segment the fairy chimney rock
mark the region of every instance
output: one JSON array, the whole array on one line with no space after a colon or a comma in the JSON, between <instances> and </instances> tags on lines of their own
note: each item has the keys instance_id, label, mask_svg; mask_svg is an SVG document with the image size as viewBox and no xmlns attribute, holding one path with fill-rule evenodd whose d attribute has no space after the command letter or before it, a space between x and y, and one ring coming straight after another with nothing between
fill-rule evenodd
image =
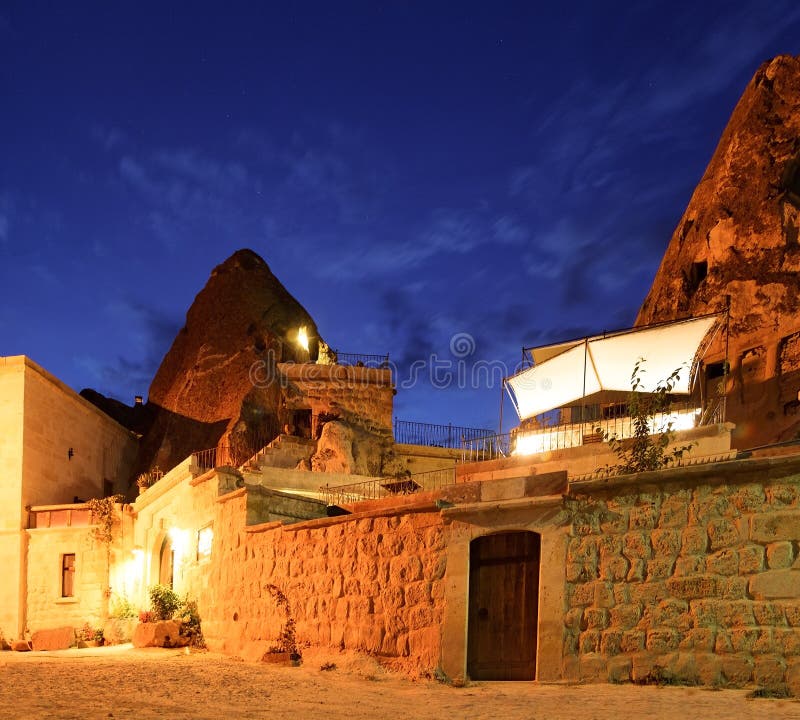
<instances>
[{"instance_id":1,"label":"fairy chimney rock","mask_svg":"<svg viewBox=\"0 0 800 720\"><path fill-rule=\"evenodd\" d=\"M763 64L756 72L734 110L714 154L675 231L637 319L637 326L724 310L730 297L728 419L739 424L737 444L742 447L794 437L799 427L800 353L800 164L800 58L784 55ZM724 359L724 343L719 336L706 363Z\"/></svg>"},{"instance_id":2,"label":"fairy chimney rock","mask_svg":"<svg viewBox=\"0 0 800 720\"><path fill-rule=\"evenodd\" d=\"M279 362L307 362L316 360L319 337L315 321L273 274L265 261L253 251L245 249L238 251L213 270L209 279L188 310L186 321L163 360L150 387L148 404L155 406L156 418L144 441L145 465L170 468L195 450L215 446L225 432L246 433L272 439L281 425L281 397L276 368ZM304 327L308 340L308 351L298 341L298 332Z\"/></svg>"}]
</instances>

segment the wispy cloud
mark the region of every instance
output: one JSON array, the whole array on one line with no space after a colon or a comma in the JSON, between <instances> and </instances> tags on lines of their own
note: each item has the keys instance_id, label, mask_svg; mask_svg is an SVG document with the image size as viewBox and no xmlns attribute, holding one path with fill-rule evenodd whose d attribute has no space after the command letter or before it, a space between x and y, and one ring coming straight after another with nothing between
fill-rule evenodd
<instances>
[{"instance_id":1,"label":"wispy cloud","mask_svg":"<svg viewBox=\"0 0 800 720\"><path fill-rule=\"evenodd\" d=\"M115 327L122 328L126 343L125 352L110 356L102 361L92 356L81 354L74 358L75 364L91 376L96 390L114 396L121 387L136 389L140 392L146 392L163 358L180 328L180 322L162 310L133 300L117 300L109 303L104 310L106 317ZM131 398L122 398L126 403Z\"/></svg>"}]
</instances>

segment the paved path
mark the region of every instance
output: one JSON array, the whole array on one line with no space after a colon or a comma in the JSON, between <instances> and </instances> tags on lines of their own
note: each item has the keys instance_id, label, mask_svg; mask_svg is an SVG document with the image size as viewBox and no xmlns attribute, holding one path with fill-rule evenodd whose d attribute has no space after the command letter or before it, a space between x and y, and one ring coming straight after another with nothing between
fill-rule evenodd
<instances>
[{"instance_id":1,"label":"paved path","mask_svg":"<svg viewBox=\"0 0 800 720\"><path fill-rule=\"evenodd\" d=\"M272 720L409 720L413 718L436 720L606 720L677 718L692 720L800 719L800 700L747 699L745 690L715 691L695 688L643 687L628 685L539 685L531 683L478 683L460 689L429 681L412 681L384 672L368 659L353 657L334 658L338 667L322 672L320 658L307 658L299 668L249 664L211 653L184 654L174 650L137 651L123 647L64 651L53 653L0 653L0 718L66 718L85 719L134 718L138 720L198 718L268 718Z\"/></svg>"}]
</instances>

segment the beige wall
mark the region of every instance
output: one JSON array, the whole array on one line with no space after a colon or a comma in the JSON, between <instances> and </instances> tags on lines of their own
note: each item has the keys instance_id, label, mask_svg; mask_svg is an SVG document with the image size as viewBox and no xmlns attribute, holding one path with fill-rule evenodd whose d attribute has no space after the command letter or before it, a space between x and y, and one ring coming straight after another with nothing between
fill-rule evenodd
<instances>
[{"instance_id":1,"label":"beige wall","mask_svg":"<svg viewBox=\"0 0 800 720\"><path fill-rule=\"evenodd\" d=\"M104 480L110 481L114 492L125 492L133 465L137 444L131 433L34 363L25 358L23 485L22 498L24 505L71 503L76 496L83 500L103 495ZM69 457L70 447L74 454Z\"/></svg>"},{"instance_id":2,"label":"beige wall","mask_svg":"<svg viewBox=\"0 0 800 720\"><path fill-rule=\"evenodd\" d=\"M27 506L71 502L76 495L84 499L103 496L103 480L110 480L116 492L124 490L135 459L137 442L128 431L28 358L21 356L0 358L0 524L0 559L8 582L0 583L0 627L10 637L21 637L26 628L24 611L26 600ZM71 459L67 453L71 447L74 451Z\"/></svg>"},{"instance_id":3,"label":"beige wall","mask_svg":"<svg viewBox=\"0 0 800 720\"><path fill-rule=\"evenodd\" d=\"M191 460L186 460L139 496L133 506L134 527L126 542L123 552L127 568L116 581L117 587L124 587L128 597L142 609L149 607L148 588L159 581L160 551L166 538L171 542L175 551L174 574L174 589L181 595L188 595L199 603L201 611L218 601L217 590L208 581L209 560L197 560L197 532L210 524L214 533L212 558L216 558L219 531L217 519L218 511L217 499L219 476L213 471L197 478L192 474L198 471L191 466ZM228 482L226 475L222 483Z\"/></svg>"},{"instance_id":4,"label":"beige wall","mask_svg":"<svg viewBox=\"0 0 800 720\"><path fill-rule=\"evenodd\" d=\"M107 562L105 546L92 537L91 528L85 527L49 528L27 530L28 540L27 624L29 632L68 625L79 627L86 622L102 627L106 612L106 599L104 595L107 575ZM74 597L61 598L61 560L64 553L76 554Z\"/></svg>"},{"instance_id":5,"label":"beige wall","mask_svg":"<svg viewBox=\"0 0 800 720\"><path fill-rule=\"evenodd\" d=\"M0 628L7 637L19 637L22 621L21 612L23 605L20 598L24 593L23 557L24 547L20 530L23 524L22 482L22 446L24 375L19 365L6 363L11 358L0 358L0 509L0 565L3 569L3 581L0 585Z\"/></svg>"}]
</instances>

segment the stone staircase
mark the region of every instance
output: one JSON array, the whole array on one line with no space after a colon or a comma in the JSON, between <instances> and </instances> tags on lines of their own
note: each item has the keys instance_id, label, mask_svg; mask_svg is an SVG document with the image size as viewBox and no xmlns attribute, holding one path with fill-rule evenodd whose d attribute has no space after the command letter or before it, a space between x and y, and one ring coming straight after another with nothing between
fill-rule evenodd
<instances>
[{"instance_id":1,"label":"stone staircase","mask_svg":"<svg viewBox=\"0 0 800 720\"><path fill-rule=\"evenodd\" d=\"M310 458L316 447L315 441L307 439L281 434L245 463L243 470L250 472L258 472L264 467L271 467L289 469L295 469L301 460Z\"/></svg>"}]
</instances>

